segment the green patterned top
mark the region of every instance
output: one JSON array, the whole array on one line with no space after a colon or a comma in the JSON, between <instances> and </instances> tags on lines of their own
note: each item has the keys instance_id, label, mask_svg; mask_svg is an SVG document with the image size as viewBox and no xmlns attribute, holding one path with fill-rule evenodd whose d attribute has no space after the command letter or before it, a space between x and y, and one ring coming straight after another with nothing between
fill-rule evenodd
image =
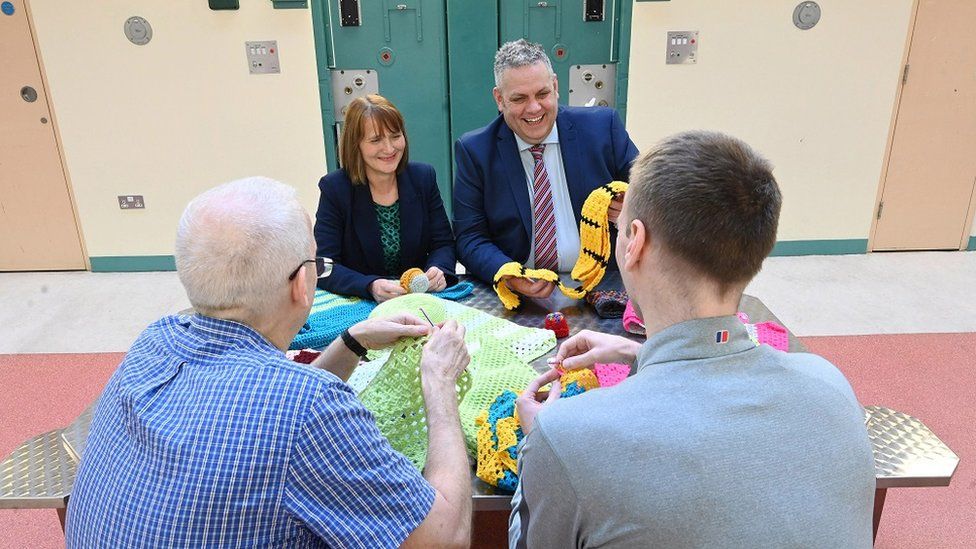
<instances>
[{"instance_id":1,"label":"green patterned top","mask_svg":"<svg viewBox=\"0 0 976 549\"><path fill-rule=\"evenodd\" d=\"M401 250L399 203L395 201L392 205L386 206L374 203L377 215L384 260L384 267L388 274L399 274L401 270L401 260L400 256Z\"/></svg>"}]
</instances>

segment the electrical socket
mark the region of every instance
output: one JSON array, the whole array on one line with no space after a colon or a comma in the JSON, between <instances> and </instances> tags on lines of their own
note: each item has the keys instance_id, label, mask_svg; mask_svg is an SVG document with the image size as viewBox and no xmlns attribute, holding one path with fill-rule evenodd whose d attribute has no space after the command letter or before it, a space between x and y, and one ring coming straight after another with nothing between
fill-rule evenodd
<instances>
[{"instance_id":1,"label":"electrical socket","mask_svg":"<svg viewBox=\"0 0 976 549\"><path fill-rule=\"evenodd\" d=\"M119 195L117 196L120 209L126 210L129 209L145 209L145 203L143 195Z\"/></svg>"}]
</instances>

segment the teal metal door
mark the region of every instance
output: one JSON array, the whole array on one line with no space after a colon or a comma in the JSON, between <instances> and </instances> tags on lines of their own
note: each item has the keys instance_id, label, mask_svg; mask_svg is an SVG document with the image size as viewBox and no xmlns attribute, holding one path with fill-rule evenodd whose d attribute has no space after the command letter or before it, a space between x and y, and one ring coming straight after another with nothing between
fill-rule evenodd
<instances>
[{"instance_id":1,"label":"teal metal door","mask_svg":"<svg viewBox=\"0 0 976 549\"><path fill-rule=\"evenodd\" d=\"M586 100L594 97L605 102L592 101L592 105L614 106L624 117L626 106L626 87L627 73L626 60L629 50L632 0L585 1L581 0L499 0L499 44L521 38L541 44L548 52L559 82L559 104L568 105L572 96L586 96L576 104L587 104ZM614 91L610 97L605 97L611 85ZM601 74L609 75L609 80L601 80ZM589 95L585 93L584 87L591 87ZM592 67L590 74L585 71L587 66Z\"/></svg>"},{"instance_id":2,"label":"teal metal door","mask_svg":"<svg viewBox=\"0 0 976 549\"><path fill-rule=\"evenodd\" d=\"M342 121L341 107L353 97L366 93L373 86L400 109L406 121L411 160L429 163L435 167L442 196L450 215L452 191L452 145L463 133L486 125L498 114L491 92L494 86L493 59L499 44L523 37L542 44L550 54L560 85L560 104L569 104L573 94L580 105L580 90L588 85L597 96L589 104L609 104L625 115L631 0L356 0L312 0L312 4L325 139L329 169L337 169L337 143ZM599 97L598 84L605 94Z\"/></svg>"},{"instance_id":3,"label":"teal metal door","mask_svg":"<svg viewBox=\"0 0 976 549\"><path fill-rule=\"evenodd\" d=\"M313 0L313 11L326 146L330 170L337 167L337 140L341 127L341 113L336 113L335 104L347 103L349 98L371 91L352 85L339 87L338 94L334 92L332 80L348 74L366 74L367 70L375 72L379 93L394 103L404 116L409 143L411 160L432 164L436 171L440 188L446 204L450 205L451 167L447 75L446 11L445 0L363 0L356 2L333 0Z\"/></svg>"}]
</instances>

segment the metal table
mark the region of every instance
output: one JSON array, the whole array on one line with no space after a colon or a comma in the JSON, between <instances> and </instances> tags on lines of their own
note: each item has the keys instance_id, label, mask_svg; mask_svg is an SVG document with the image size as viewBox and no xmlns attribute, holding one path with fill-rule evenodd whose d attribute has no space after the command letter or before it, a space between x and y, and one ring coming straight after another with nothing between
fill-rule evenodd
<instances>
[{"instance_id":1,"label":"metal table","mask_svg":"<svg viewBox=\"0 0 976 549\"><path fill-rule=\"evenodd\" d=\"M94 406L90 406L67 428L42 434L27 441L0 463L0 508L57 508L63 527L64 511L85 445ZM874 513L874 530L876 535L888 487L948 486L958 465L959 458L917 418L879 406L866 406L865 421L874 450L877 485ZM506 311L490 287L470 279L475 285L474 293L464 304L527 327L543 327L546 314L553 311L542 304L527 299L518 312ZM572 334L585 329L620 335L640 341L640 337L624 332L620 319L600 319L585 302L573 302L556 309L567 317ZM510 509L510 495L499 493L472 474L474 511L500 511ZM740 310L748 314L751 322L773 321L783 325L758 299L745 294L740 303ZM620 289L619 274L610 272L598 289ZM789 352L806 352L804 345L789 331ZM540 372L546 370L546 355L531 364Z\"/></svg>"}]
</instances>

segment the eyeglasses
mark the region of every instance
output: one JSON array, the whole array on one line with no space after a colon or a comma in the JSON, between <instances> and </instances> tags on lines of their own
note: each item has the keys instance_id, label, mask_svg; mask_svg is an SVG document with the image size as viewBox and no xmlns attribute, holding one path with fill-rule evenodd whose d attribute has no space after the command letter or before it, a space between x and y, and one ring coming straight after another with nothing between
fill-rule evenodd
<instances>
[{"instance_id":1,"label":"eyeglasses","mask_svg":"<svg viewBox=\"0 0 976 549\"><path fill-rule=\"evenodd\" d=\"M302 266L303 266L307 263L314 263L316 268L316 278L323 278L329 276L332 271L333 264L331 259L324 257L316 257L304 261L292 272L288 278L289 281L294 280Z\"/></svg>"}]
</instances>

